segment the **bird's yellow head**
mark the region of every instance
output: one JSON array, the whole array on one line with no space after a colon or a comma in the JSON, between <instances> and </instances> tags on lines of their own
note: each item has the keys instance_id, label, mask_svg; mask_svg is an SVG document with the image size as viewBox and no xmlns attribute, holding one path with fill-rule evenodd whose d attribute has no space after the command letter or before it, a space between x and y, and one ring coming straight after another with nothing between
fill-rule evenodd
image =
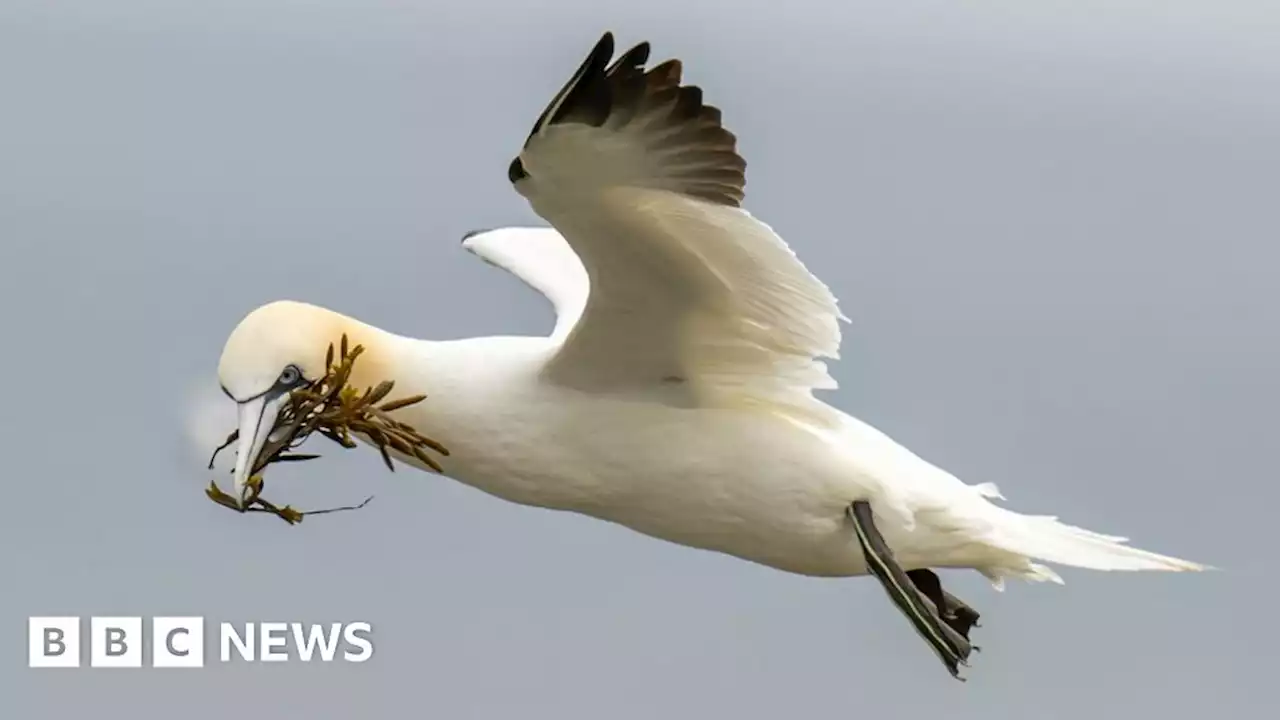
<instances>
[{"instance_id":1,"label":"bird's yellow head","mask_svg":"<svg viewBox=\"0 0 1280 720\"><path fill-rule=\"evenodd\" d=\"M243 505L249 494L248 479L254 464L292 390L317 381L326 374L326 351L331 343L336 347L345 333L351 346L364 345L364 351L354 367L350 383L375 385L388 377L365 383L366 378L376 376L380 367L379 331L344 315L317 306L291 301L277 301L255 309L238 324L226 342L219 362L218 375L223 391L237 403L239 436L233 495Z\"/></svg>"}]
</instances>

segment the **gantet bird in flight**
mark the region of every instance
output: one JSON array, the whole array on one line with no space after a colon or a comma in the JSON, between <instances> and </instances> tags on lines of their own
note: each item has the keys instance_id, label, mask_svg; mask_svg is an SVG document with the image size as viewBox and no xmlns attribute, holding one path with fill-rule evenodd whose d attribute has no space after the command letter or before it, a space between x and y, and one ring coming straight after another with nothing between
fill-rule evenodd
<instances>
[{"instance_id":1,"label":"gantet bird in flight","mask_svg":"<svg viewBox=\"0 0 1280 720\"><path fill-rule=\"evenodd\" d=\"M607 32L541 114L508 172L509 181L551 228L507 228L469 233L462 247L523 280L550 300L558 317L550 336L432 341L399 336L329 309L283 300L256 309L241 321L227 340L218 370L223 390L238 403L240 443L232 494L246 501L249 471L289 391L324 376L326 346L344 334L366 349L351 381L365 387L392 378L399 394L427 394L427 401L398 411L397 418L442 442L451 452L439 461L448 476L510 502L582 513L655 537L808 576L873 576L955 677L973 649L968 637L979 613L943 589L934 568L973 568L1001 589L1006 578L1062 582L1043 562L1100 570L1194 571L1206 566L1126 546L1123 539L999 507L994 484L969 485L917 456L883 433L814 397L813 389L836 387L820 358L837 358L843 317L830 290L807 270L780 237L742 208L746 165L717 108L705 103L699 87L682 84L680 60L670 60L646 69L651 47L643 42L614 59L614 37ZM420 460L397 452L398 461L427 470Z\"/></svg>"}]
</instances>

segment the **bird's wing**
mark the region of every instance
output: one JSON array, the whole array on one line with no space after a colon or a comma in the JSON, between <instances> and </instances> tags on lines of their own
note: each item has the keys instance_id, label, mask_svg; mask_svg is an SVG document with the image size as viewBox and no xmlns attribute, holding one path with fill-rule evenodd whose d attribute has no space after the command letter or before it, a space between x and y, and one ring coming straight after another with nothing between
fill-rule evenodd
<instances>
[{"instance_id":1,"label":"bird's wing","mask_svg":"<svg viewBox=\"0 0 1280 720\"><path fill-rule=\"evenodd\" d=\"M464 248L491 264L506 270L546 297L551 303L557 317L552 337L562 340L574 326L586 305L589 291L589 278L581 262L562 236L553 228L510 227L468 233L462 241Z\"/></svg>"},{"instance_id":2,"label":"bird's wing","mask_svg":"<svg viewBox=\"0 0 1280 720\"><path fill-rule=\"evenodd\" d=\"M769 405L822 413L811 390L836 386L819 357L838 357L842 316L832 292L806 269L780 237L744 210L745 161L736 151L736 137L722 126L720 110L704 103L699 87L681 84L681 62L672 59L646 71L649 43L639 44L612 63L613 37L607 32L538 120L518 157L511 164L508 177L537 213L554 226L583 263L590 289L584 310L543 373L548 381L594 393L634 394L692 406Z\"/></svg>"}]
</instances>

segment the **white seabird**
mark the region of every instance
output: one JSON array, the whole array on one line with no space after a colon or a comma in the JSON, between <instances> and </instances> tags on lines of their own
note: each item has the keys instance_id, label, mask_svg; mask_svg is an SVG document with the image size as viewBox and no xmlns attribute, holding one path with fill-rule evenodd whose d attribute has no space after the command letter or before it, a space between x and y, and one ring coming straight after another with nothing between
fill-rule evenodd
<instances>
[{"instance_id":1,"label":"white seabird","mask_svg":"<svg viewBox=\"0 0 1280 720\"><path fill-rule=\"evenodd\" d=\"M427 394L427 401L398 411L398 416L451 450L440 462L446 475L511 502L588 514L657 538L811 576L874 576L954 675L973 649L967 637L979 614L942 589L932 568L975 568L1000 589L1006 577L1062 582L1043 562L1101 570L1192 571L1206 566L1126 546L1122 539L1001 508L994 484L969 485L924 460L872 427L813 397L812 389L836 387L820 358L836 358L841 338L837 300L774 232L742 208L746 166L717 109L704 103L700 88L681 84L681 63L675 59L646 70L650 45L639 44L612 62L614 39L607 32L538 119L508 174L512 184L553 228L510 228L470 233L464 248L516 276L549 298L558 318L548 337L487 337L441 342L402 337L330 310L299 302L278 301L253 310L231 333L219 364L221 387L239 404L240 451L234 476L234 496L246 501L248 472L288 392L325 374L325 348L344 334L366 348L352 381L365 386L393 378L398 394ZM399 461L427 470L415 457L396 455Z\"/></svg>"}]
</instances>

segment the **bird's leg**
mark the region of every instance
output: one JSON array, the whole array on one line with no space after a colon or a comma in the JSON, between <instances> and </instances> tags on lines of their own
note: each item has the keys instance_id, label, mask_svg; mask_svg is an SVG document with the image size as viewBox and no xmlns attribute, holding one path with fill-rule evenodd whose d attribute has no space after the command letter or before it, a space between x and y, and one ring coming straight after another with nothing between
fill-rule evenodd
<instances>
[{"instance_id":1,"label":"bird's leg","mask_svg":"<svg viewBox=\"0 0 1280 720\"><path fill-rule=\"evenodd\" d=\"M960 679L958 665L966 665L972 647L965 637L940 617L938 608L947 606L938 583L938 592L943 602L936 603L920 591L898 563L875 525L870 504L864 500L851 503L847 511L870 571L881 583L893 602L940 657L953 677Z\"/></svg>"},{"instance_id":2,"label":"bird's leg","mask_svg":"<svg viewBox=\"0 0 1280 720\"><path fill-rule=\"evenodd\" d=\"M970 628L978 626L980 614L962 601L944 590L936 573L928 569L906 570L906 574L919 591L925 594L939 610L939 618L967 640ZM974 645L973 650L980 649Z\"/></svg>"}]
</instances>

